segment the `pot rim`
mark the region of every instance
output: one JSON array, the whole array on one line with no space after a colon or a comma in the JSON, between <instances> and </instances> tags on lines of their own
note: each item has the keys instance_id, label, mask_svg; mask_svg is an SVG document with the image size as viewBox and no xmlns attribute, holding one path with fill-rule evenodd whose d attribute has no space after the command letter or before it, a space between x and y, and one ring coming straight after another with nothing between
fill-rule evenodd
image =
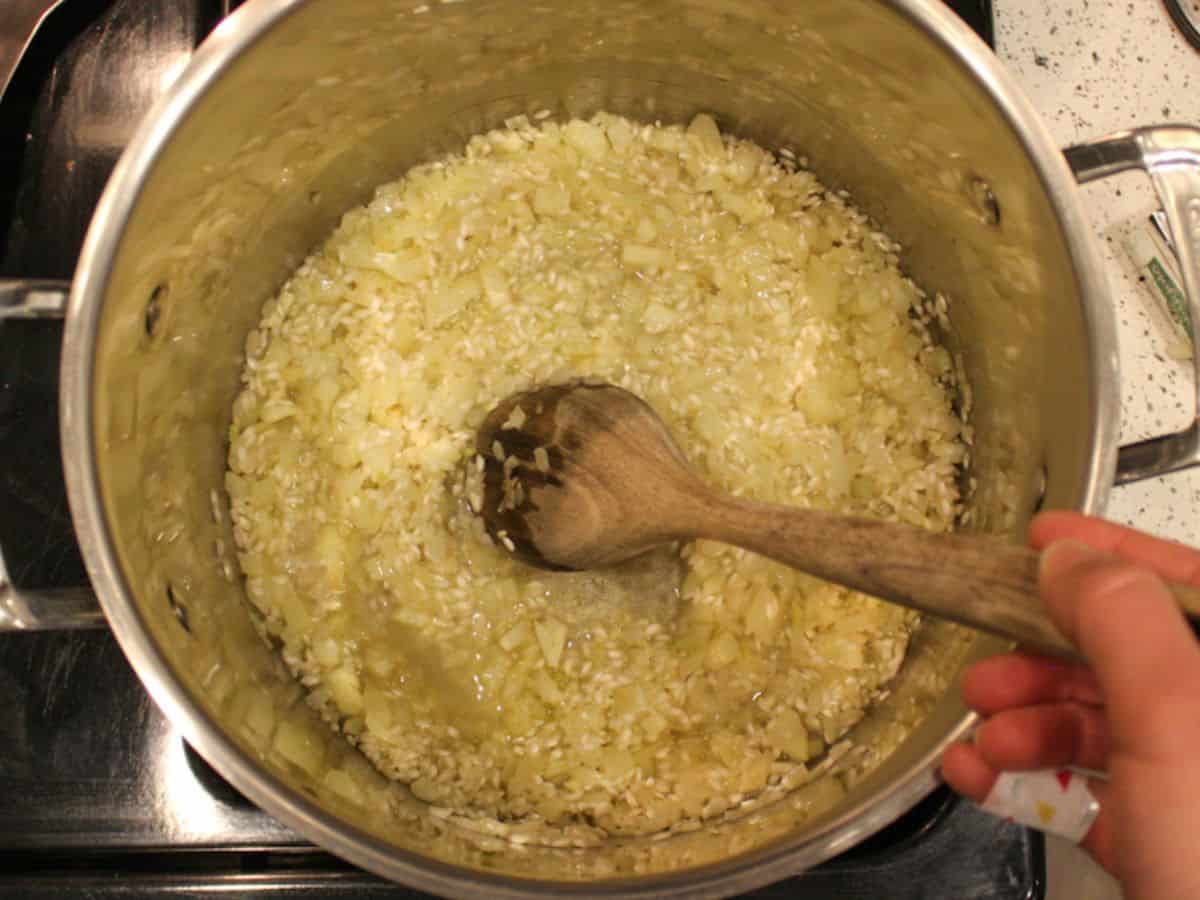
<instances>
[{"instance_id":1,"label":"pot rim","mask_svg":"<svg viewBox=\"0 0 1200 900\"><path fill-rule=\"evenodd\" d=\"M471 898L598 895L634 897L721 896L758 887L812 867L874 833L911 808L938 784L936 769L943 748L969 731L976 718L968 713L923 758L870 803L847 810L819 834L798 847L773 847L709 867L643 878L603 882L546 882L457 867L388 844L334 817L259 766L218 728L172 673L171 666L151 638L134 603L109 534L96 467L91 390L97 332L105 291L122 232L161 152L197 100L265 32L308 0L257 0L221 23L196 52L189 66L153 107L122 154L98 205L81 252L65 320L60 395L63 465L75 530L91 582L118 643L151 696L191 745L240 791L260 807L320 845L375 874L428 891ZM984 86L995 105L1018 136L1037 173L1060 224L1084 300L1083 315L1091 352L1093 434L1079 508L1086 513L1102 513L1115 470L1119 419L1118 373L1115 318L1089 224L1081 211L1075 179L1040 118L993 53L941 0L883 0L942 48Z\"/></svg>"}]
</instances>

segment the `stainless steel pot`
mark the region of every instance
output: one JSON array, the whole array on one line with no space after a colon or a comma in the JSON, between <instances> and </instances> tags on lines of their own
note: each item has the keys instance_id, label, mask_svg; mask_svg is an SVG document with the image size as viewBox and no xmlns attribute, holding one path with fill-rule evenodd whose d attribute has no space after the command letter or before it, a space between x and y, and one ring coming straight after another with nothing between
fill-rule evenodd
<instances>
[{"instance_id":1,"label":"stainless steel pot","mask_svg":"<svg viewBox=\"0 0 1200 900\"><path fill-rule=\"evenodd\" d=\"M1017 532L1039 504L1101 512L1117 463L1117 371L1112 311L1074 183L1136 166L1151 171L1184 257L1194 320L1200 315L1200 130L1174 125L1124 134L1060 153L987 48L935 0L603 0L254 0L215 31L130 143L94 217L67 308L61 403L64 462L76 529L104 615L150 693L203 756L248 797L316 842L373 872L429 890L459 896L729 894L793 874L847 848L897 817L931 789L939 752L972 725L954 690L963 664L999 648L997 642L936 621L923 624L893 691L851 735L861 749L836 761L828 777L748 817L659 841L627 840L592 849L508 845L438 817L396 785L389 785L309 711L299 689L255 630L240 584L222 485L229 419L246 337L264 302L345 211L383 182L519 112L584 116L601 108L643 119L684 120L700 110L714 113L725 128L771 147L795 147L827 181L844 188L906 246L904 266L945 301L948 343L963 359L977 437L971 467L970 528ZM88 615L87 598L21 593L0 576L0 604L12 627L73 624ZM1122 478L1140 477L1200 462L1196 426L1122 452ZM16 284L0 292L5 314L35 314L57 306L43 285Z\"/></svg>"}]
</instances>

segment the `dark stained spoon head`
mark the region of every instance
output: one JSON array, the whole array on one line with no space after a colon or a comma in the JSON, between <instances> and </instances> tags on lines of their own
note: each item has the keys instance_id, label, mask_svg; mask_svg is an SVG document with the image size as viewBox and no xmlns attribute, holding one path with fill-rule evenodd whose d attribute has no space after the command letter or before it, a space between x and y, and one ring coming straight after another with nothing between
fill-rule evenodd
<instances>
[{"instance_id":1,"label":"dark stained spoon head","mask_svg":"<svg viewBox=\"0 0 1200 900\"><path fill-rule=\"evenodd\" d=\"M477 432L476 450L484 462L482 519L490 536L500 546L528 564L551 570L582 570L616 564L671 538L659 529L630 528L628 485L650 463L658 461L668 470L689 472L685 459L656 413L636 395L610 384L586 379L531 389L508 397L491 411ZM651 477L663 482L663 471L651 470Z\"/></svg>"}]
</instances>

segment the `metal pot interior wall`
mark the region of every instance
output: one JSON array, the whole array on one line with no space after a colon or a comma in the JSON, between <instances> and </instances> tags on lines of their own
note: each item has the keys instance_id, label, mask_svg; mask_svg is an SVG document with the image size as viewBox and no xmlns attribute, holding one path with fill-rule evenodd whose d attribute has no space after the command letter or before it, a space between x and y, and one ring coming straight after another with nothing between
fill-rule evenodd
<instances>
[{"instance_id":1,"label":"metal pot interior wall","mask_svg":"<svg viewBox=\"0 0 1200 900\"><path fill-rule=\"evenodd\" d=\"M845 188L907 248L902 263L921 284L947 300L949 345L960 354L973 390L972 528L1019 530L1037 500L1044 466L1047 503L1076 507L1085 495L1094 448L1089 361L1078 283L1060 226L1020 138L962 63L889 4L867 0L822 0L784 5L757 0L432 3L339 0L296 5L227 65L221 61L251 18L285 6L254 3L219 28L194 65L217 75L179 123L147 173L128 222L99 222L99 228L122 228L99 319L93 379L93 426L108 526L136 612L187 697L271 779L247 792L283 791L303 810L321 809L344 824L346 835L400 861L374 867L404 877L406 861L424 857L491 873L564 881L676 873L676 882L710 877L697 867L726 861L727 871L760 862L777 876L836 851L822 835L859 817L865 834L918 798L939 744L965 719L953 686L964 660L997 646L944 623L925 624L891 695L854 734L864 749L840 763L838 777L798 791L751 818L659 842L625 841L594 849L511 848L433 817L402 788L388 784L308 710L299 688L255 631L241 586L223 483L230 412L246 340L263 304L348 209L414 164L460 148L470 135L545 108L562 118L606 109L646 121L684 122L699 111L714 113L723 128L773 148L794 147L829 184ZM975 40L942 12L958 39Z\"/></svg>"}]
</instances>

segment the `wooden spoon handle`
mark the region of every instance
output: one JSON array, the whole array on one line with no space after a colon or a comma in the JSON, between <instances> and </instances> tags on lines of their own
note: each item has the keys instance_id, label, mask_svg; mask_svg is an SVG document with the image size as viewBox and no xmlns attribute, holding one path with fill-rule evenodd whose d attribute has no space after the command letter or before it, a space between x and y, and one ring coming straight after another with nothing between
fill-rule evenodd
<instances>
[{"instance_id":1,"label":"wooden spoon handle","mask_svg":"<svg viewBox=\"0 0 1200 900\"><path fill-rule=\"evenodd\" d=\"M1037 591L1038 551L993 536L934 533L912 526L711 496L697 536L734 544L846 587L1017 641L1023 647L1078 660L1080 652L1062 635L1045 612ZM1172 583L1168 585L1186 616L1200 622L1200 588Z\"/></svg>"}]
</instances>

